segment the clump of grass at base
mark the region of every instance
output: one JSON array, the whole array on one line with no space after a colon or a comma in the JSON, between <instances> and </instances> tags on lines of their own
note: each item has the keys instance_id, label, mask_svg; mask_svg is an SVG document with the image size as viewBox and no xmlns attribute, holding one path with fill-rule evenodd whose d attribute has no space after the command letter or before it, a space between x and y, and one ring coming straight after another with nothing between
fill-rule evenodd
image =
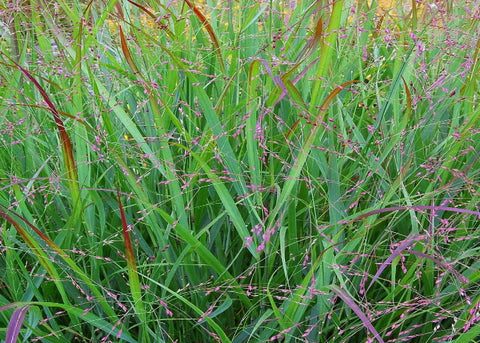
<instances>
[{"instance_id":1,"label":"clump of grass at base","mask_svg":"<svg viewBox=\"0 0 480 343\"><path fill-rule=\"evenodd\" d=\"M478 71L479 37L474 16L479 5L466 0L449 3L336 1L334 6L325 2L232 1L219 4L209 1L46 2L33 0L23 8L0 8L6 19L1 19L0 96L0 327L0 339L8 341L85 342L318 342L381 341L464 342L477 336L479 292L478 288L479 190Z\"/></svg>"}]
</instances>

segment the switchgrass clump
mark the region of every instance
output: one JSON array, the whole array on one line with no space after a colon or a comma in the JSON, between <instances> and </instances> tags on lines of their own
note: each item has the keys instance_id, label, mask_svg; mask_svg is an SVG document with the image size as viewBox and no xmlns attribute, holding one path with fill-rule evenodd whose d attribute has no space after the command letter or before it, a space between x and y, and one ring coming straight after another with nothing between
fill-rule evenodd
<instances>
[{"instance_id":1,"label":"switchgrass clump","mask_svg":"<svg viewBox=\"0 0 480 343\"><path fill-rule=\"evenodd\" d=\"M479 155L479 4L474 1L243 1L125 1L29 0L0 5L0 308L0 339L5 341L82 342L470 342L480 336L479 279L480 170Z\"/></svg>"}]
</instances>

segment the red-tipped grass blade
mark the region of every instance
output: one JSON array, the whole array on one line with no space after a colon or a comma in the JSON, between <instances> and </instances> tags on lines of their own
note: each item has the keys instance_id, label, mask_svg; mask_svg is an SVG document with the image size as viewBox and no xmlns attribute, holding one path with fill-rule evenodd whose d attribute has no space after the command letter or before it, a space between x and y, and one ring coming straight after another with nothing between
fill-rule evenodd
<instances>
[{"instance_id":1,"label":"red-tipped grass blade","mask_svg":"<svg viewBox=\"0 0 480 343\"><path fill-rule=\"evenodd\" d=\"M199 19L207 31L210 37L216 53L219 60L219 64L221 69L224 74L225 72L225 68L218 40L214 31L211 25L208 20L194 4L189 0L184 0L185 3L193 10L195 14Z\"/></svg>"},{"instance_id":2,"label":"red-tipped grass blade","mask_svg":"<svg viewBox=\"0 0 480 343\"><path fill-rule=\"evenodd\" d=\"M128 64L134 73L135 74L140 74L140 72L138 68L134 62L133 58L128 48L124 34L121 26L119 26L121 42L122 51L126 59Z\"/></svg>"},{"instance_id":3,"label":"red-tipped grass blade","mask_svg":"<svg viewBox=\"0 0 480 343\"><path fill-rule=\"evenodd\" d=\"M53 102L38 81L32 76L30 72L14 62L16 68L19 70L33 83L40 93L53 117L60 135L62 151L65 167L67 173L68 183L72 198L75 216L79 214L80 204L80 194L78 182L78 176L74 160L72 144L63 122L60 116L60 112L56 108Z\"/></svg>"},{"instance_id":4,"label":"red-tipped grass blade","mask_svg":"<svg viewBox=\"0 0 480 343\"><path fill-rule=\"evenodd\" d=\"M129 231L130 231L125 215L122 203L121 204L120 194L117 190L117 196L118 204L120 211L121 220L122 224L125 253L127 264L128 273L129 279L130 289L134 303L134 307L137 314L143 322L145 319L145 312L142 297L140 283L137 271L137 267L136 262Z\"/></svg>"}]
</instances>

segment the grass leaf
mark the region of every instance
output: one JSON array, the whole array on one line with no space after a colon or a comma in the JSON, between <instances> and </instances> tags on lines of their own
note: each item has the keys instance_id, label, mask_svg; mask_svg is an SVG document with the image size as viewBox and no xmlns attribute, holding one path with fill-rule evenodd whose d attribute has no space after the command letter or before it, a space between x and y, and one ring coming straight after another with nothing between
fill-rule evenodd
<instances>
[{"instance_id":1,"label":"grass leaf","mask_svg":"<svg viewBox=\"0 0 480 343\"><path fill-rule=\"evenodd\" d=\"M16 343L22 325L26 315L30 306L26 305L28 306L22 306L15 309L13 314L8 325L7 330L5 343Z\"/></svg>"},{"instance_id":2,"label":"grass leaf","mask_svg":"<svg viewBox=\"0 0 480 343\"><path fill-rule=\"evenodd\" d=\"M328 287L340 298L347 304L363 323L369 332L371 332L378 341L378 342L382 343L384 342L382 338L363 312L355 302L349 294L339 287L335 285L332 285Z\"/></svg>"}]
</instances>

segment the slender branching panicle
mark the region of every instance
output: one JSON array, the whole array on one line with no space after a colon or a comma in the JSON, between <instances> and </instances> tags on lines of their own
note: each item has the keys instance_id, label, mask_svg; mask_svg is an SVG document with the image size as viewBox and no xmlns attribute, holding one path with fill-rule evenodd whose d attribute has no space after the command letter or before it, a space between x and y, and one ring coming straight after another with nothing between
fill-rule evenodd
<instances>
[{"instance_id":1,"label":"slender branching panicle","mask_svg":"<svg viewBox=\"0 0 480 343\"><path fill-rule=\"evenodd\" d=\"M473 0L318 0L310 1L278 0L0 0L0 342L86 342L175 343L208 342L234 343L295 342L475 342L480 336L480 76L480 2Z\"/></svg>"}]
</instances>

